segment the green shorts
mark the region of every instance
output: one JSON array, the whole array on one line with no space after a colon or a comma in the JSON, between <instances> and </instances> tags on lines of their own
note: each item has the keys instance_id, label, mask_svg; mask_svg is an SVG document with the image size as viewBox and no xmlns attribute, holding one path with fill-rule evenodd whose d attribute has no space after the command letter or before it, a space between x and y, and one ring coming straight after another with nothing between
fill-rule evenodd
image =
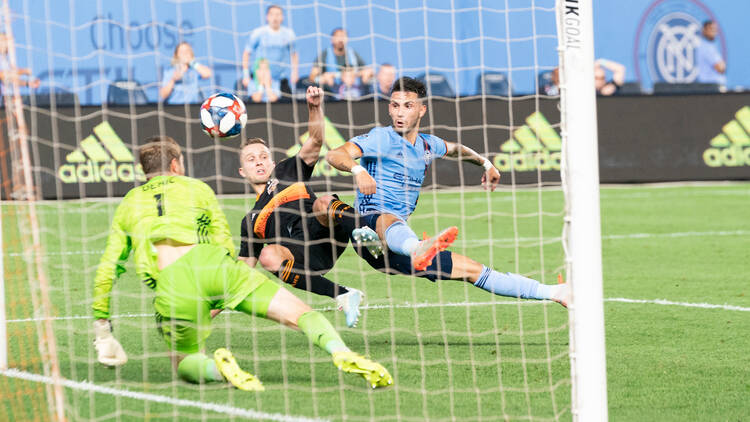
<instances>
[{"instance_id":1,"label":"green shorts","mask_svg":"<svg viewBox=\"0 0 750 422\"><path fill-rule=\"evenodd\" d=\"M200 351L210 333L210 310L215 309L233 309L245 300L250 302L254 315L265 317L270 302L280 287L261 273L227 255L225 249L214 245L198 245L162 271L157 279L155 304L158 331L173 350L183 353L194 353Z\"/></svg>"}]
</instances>

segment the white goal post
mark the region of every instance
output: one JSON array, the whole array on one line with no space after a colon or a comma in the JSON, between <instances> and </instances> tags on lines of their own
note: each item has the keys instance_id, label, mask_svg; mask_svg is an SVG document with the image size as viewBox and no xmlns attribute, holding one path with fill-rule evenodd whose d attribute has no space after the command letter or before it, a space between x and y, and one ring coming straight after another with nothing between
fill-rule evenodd
<instances>
[{"instance_id":1,"label":"white goal post","mask_svg":"<svg viewBox=\"0 0 750 422\"><path fill-rule=\"evenodd\" d=\"M565 244L566 250L566 272L572 287L572 298L569 304L570 338L570 350L572 389L571 407L574 421L603 421L608 420L602 276L601 237L599 194L598 151L594 65L593 21L592 0L557 0L557 7L560 60L561 121L563 148L561 174L566 192Z\"/></svg>"}]
</instances>

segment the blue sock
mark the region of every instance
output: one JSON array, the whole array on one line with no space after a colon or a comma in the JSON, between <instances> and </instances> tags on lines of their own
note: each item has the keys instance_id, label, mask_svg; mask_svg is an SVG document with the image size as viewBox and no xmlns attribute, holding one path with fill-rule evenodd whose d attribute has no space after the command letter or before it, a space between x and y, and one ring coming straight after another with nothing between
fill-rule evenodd
<instances>
[{"instance_id":1,"label":"blue sock","mask_svg":"<svg viewBox=\"0 0 750 422\"><path fill-rule=\"evenodd\" d=\"M419 243L418 238L408 225L401 221L397 221L389 226L386 230L385 234L385 238L388 248L395 253L408 256L416 249Z\"/></svg>"},{"instance_id":2,"label":"blue sock","mask_svg":"<svg viewBox=\"0 0 750 422\"><path fill-rule=\"evenodd\" d=\"M542 284L535 280L527 278L521 275L512 273L501 273L484 266L482 272L479 278L474 285L492 293L503 296L514 297L528 299L551 299L551 286Z\"/></svg>"}]
</instances>

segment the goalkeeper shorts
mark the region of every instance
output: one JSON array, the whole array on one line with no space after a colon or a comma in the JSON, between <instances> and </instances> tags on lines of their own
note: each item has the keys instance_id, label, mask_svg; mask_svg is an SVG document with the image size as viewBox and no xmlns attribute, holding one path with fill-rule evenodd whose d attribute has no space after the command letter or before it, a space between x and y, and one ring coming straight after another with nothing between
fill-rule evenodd
<instances>
[{"instance_id":1,"label":"goalkeeper shorts","mask_svg":"<svg viewBox=\"0 0 750 422\"><path fill-rule=\"evenodd\" d=\"M265 317L270 302L280 287L263 274L226 254L226 249L213 245L197 245L179 259L162 270L157 281L154 305L157 315L157 324L160 332L172 349L184 353L194 353L202 349L206 338L210 335L211 309L233 309L244 301L252 303L253 315Z\"/></svg>"}]
</instances>

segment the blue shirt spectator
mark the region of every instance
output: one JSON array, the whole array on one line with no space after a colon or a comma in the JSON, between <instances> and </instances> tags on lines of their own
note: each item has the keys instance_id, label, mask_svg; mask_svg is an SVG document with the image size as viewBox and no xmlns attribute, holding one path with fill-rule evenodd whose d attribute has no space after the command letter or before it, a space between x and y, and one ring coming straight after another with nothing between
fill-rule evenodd
<instances>
[{"instance_id":1,"label":"blue shirt spectator","mask_svg":"<svg viewBox=\"0 0 750 422\"><path fill-rule=\"evenodd\" d=\"M199 78L209 78L212 74L212 70L206 66L196 62L192 47L187 42L181 42L175 49L172 61L172 68L165 70L163 76L159 94L161 100L165 101L169 104L189 104L200 103L202 100L199 85Z\"/></svg>"},{"instance_id":2,"label":"blue shirt spectator","mask_svg":"<svg viewBox=\"0 0 750 422\"><path fill-rule=\"evenodd\" d=\"M294 42L296 35L290 28L281 27L283 20L283 11L279 6L273 5L268 7L266 18L268 24L252 31L245 46L242 59L243 75L243 85L247 87L250 82L250 71L249 67L251 55L253 59L262 58L268 60L272 79L281 81L285 79L293 85L298 81L298 58Z\"/></svg>"},{"instance_id":3,"label":"blue shirt spectator","mask_svg":"<svg viewBox=\"0 0 750 422\"><path fill-rule=\"evenodd\" d=\"M698 70L697 82L704 83L715 83L724 86L726 85L726 65L716 45L715 38L718 32L717 24L713 21L708 21L704 22L702 32L702 37L695 53Z\"/></svg>"}]
</instances>

